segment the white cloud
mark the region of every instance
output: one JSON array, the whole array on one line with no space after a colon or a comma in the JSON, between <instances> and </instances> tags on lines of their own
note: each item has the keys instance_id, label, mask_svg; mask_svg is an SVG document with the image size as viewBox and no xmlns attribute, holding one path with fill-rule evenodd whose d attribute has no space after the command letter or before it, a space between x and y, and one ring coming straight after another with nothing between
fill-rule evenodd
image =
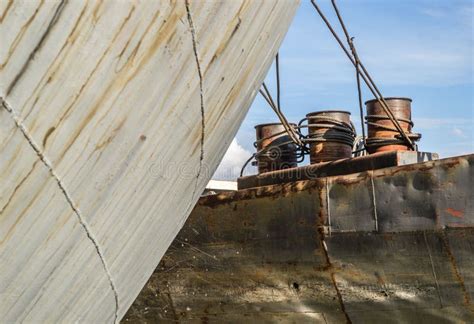
<instances>
[{"instance_id":1,"label":"white cloud","mask_svg":"<svg viewBox=\"0 0 474 324\"><path fill-rule=\"evenodd\" d=\"M424 8L420 9L420 11L421 14L434 18L441 18L446 16L446 11L441 10L437 8Z\"/></svg>"},{"instance_id":2,"label":"white cloud","mask_svg":"<svg viewBox=\"0 0 474 324\"><path fill-rule=\"evenodd\" d=\"M462 127L468 126L472 124L472 120L464 118L438 118L420 117L415 119L415 128L422 130L435 130L441 127L446 127L451 126L461 130L459 126L464 126Z\"/></svg>"},{"instance_id":3,"label":"white cloud","mask_svg":"<svg viewBox=\"0 0 474 324\"><path fill-rule=\"evenodd\" d=\"M472 27L472 21L473 7L472 2L468 1L464 1L464 4L462 1L457 3L443 2L433 3L435 2L428 3L423 7L418 8L418 12L427 17L438 20L443 19L453 19L457 22L459 22Z\"/></svg>"},{"instance_id":4,"label":"white cloud","mask_svg":"<svg viewBox=\"0 0 474 324\"><path fill-rule=\"evenodd\" d=\"M219 166L214 174L213 179L218 180L234 180L240 176L241 169L244 164L250 157L252 153L241 146L235 138L231 143ZM252 167L249 165L246 170L250 170Z\"/></svg>"},{"instance_id":5,"label":"white cloud","mask_svg":"<svg viewBox=\"0 0 474 324\"><path fill-rule=\"evenodd\" d=\"M385 48L377 53L370 51L366 58L368 68L373 71L376 76L386 84L397 85L437 85L450 86L469 82L472 76L472 69L469 49L465 47L460 49L441 46L432 43L418 44L407 42L406 47L400 48L393 44L385 45Z\"/></svg>"},{"instance_id":6,"label":"white cloud","mask_svg":"<svg viewBox=\"0 0 474 324\"><path fill-rule=\"evenodd\" d=\"M456 127L455 126L452 130L452 134L456 136L461 138L465 138L467 137L465 133L460 128Z\"/></svg>"}]
</instances>

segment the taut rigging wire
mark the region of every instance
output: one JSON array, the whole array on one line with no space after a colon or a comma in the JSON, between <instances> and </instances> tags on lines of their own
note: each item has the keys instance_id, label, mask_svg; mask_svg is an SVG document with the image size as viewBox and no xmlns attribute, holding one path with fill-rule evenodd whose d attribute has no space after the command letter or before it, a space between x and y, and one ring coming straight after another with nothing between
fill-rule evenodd
<instances>
[{"instance_id":1,"label":"taut rigging wire","mask_svg":"<svg viewBox=\"0 0 474 324\"><path fill-rule=\"evenodd\" d=\"M262 83L263 90L259 88L259 92L275 113L286 131L270 136L269 138L279 135L286 132L290 138L291 141L278 144L277 146L286 145L293 142L297 146L298 154L298 158L304 157L304 154L309 152L307 146L310 142L319 141L335 140L348 144L350 143L353 148L353 154L359 155L362 152L366 151L366 146L378 146L393 143L407 144L413 150L417 149L412 140L419 138L419 134L407 134L401 126L399 122L404 120L396 118L389 106L359 57L354 44L354 38L350 37L344 21L336 4L336 0L331 0L331 2L343 31L348 45L351 52L345 46L324 14L314 0L310 1L340 46L355 68L356 74L359 107L361 123L362 136L357 136L353 125L340 125L324 117L315 124L301 125L307 118L302 119L299 123L297 127L292 127L281 110L281 96L279 62L279 53L276 54L275 63L277 95L277 102L275 103L265 83ZM363 106L361 86L361 77L368 88L388 116L366 116L367 124L373 124L372 119L389 119L395 127L393 128L384 126L385 128L393 131L397 131L400 135L393 139L374 138L369 140L366 139L365 131ZM308 135L306 136L301 133L301 128L312 126L327 126L328 122L332 129L339 129L342 133L336 137L326 138L323 136L316 137ZM253 154L245 163L241 170L240 176L242 176L245 168L252 159L262 155L267 154L267 151L276 146L269 146ZM256 148L257 141L253 144Z\"/></svg>"},{"instance_id":2,"label":"taut rigging wire","mask_svg":"<svg viewBox=\"0 0 474 324\"><path fill-rule=\"evenodd\" d=\"M339 37L330 23L327 19L324 14L319 7L315 2L315 0L311 0L311 3L325 23L332 34L346 55L357 70L359 74L362 78L373 95L379 103L397 130L400 134L402 138L408 145L411 149L415 150L415 146L403 129L395 117L375 83L362 62L359 59L357 64L356 60L351 55ZM337 15L340 22L347 37L350 42L350 37L349 37L341 16L337 7L334 0L332 0L332 3Z\"/></svg>"}]
</instances>

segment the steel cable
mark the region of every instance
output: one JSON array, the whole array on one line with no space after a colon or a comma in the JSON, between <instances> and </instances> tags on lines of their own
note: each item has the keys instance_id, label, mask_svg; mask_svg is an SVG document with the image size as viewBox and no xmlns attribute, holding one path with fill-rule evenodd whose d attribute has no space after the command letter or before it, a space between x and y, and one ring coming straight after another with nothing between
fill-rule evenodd
<instances>
[{"instance_id":1,"label":"steel cable","mask_svg":"<svg viewBox=\"0 0 474 324\"><path fill-rule=\"evenodd\" d=\"M301 140L306 144L314 142L324 142L333 141L348 145L352 147L356 136L355 128L353 124L344 122L337 119L326 116L312 116L303 118L299 123L297 128L308 128L308 135ZM309 133L309 127L314 128L325 129L326 131L319 133ZM303 124L306 120L309 124L303 125ZM311 119L312 123L309 123L309 119Z\"/></svg>"},{"instance_id":2,"label":"steel cable","mask_svg":"<svg viewBox=\"0 0 474 324\"><path fill-rule=\"evenodd\" d=\"M332 34L344 52L356 69L373 95L382 107L387 115L390 119L400 134L411 149L415 150L415 146L412 142L408 136L401 127L385 100L381 93L368 72L365 67L360 60L360 58L357 64L356 61L351 55L335 31L330 23L327 19L324 14L314 0L311 0L311 3L325 23ZM347 32L347 28L346 30L341 16L338 10L334 0L333 1L333 5L335 9L342 26L344 25L345 33Z\"/></svg>"}]
</instances>

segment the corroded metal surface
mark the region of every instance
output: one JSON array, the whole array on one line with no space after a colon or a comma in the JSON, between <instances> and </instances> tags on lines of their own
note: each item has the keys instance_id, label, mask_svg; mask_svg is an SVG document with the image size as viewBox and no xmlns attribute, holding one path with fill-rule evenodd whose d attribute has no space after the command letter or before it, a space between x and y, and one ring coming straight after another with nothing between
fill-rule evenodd
<instances>
[{"instance_id":1,"label":"corroded metal surface","mask_svg":"<svg viewBox=\"0 0 474 324\"><path fill-rule=\"evenodd\" d=\"M293 182L303 180L310 180L330 176L341 175L385 168L390 167L424 162L438 159L438 154L434 153L406 151L391 151L387 152L382 152L366 156L339 160L325 163L320 163L263 174L246 176L238 178L238 189L245 189L269 185Z\"/></svg>"},{"instance_id":2,"label":"corroded metal surface","mask_svg":"<svg viewBox=\"0 0 474 324\"><path fill-rule=\"evenodd\" d=\"M268 124L255 125L256 135L256 146L257 152L261 152L257 157L258 172L262 173L285 169L295 167L297 166L296 145L291 140L285 130L285 127L280 123L272 123ZM296 124L289 124L293 127L296 127Z\"/></svg>"},{"instance_id":3,"label":"corroded metal surface","mask_svg":"<svg viewBox=\"0 0 474 324\"><path fill-rule=\"evenodd\" d=\"M0 322L100 323L115 322L121 319L147 280L186 219L235 135L273 60L300 1L286 0L253 1L249 0L215 1L122 0L86 1L2 1L0 5Z\"/></svg>"},{"instance_id":4,"label":"corroded metal surface","mask_svg":"<svg viewBox=\"0 0 474 324\"><path fill-rule=\"evenodd\" d=\"M344 111L335 111L320 111L307 114L306 118L308 122L308 138L311 139L310 144L310 160L312 164L315 163L327 162L352 157L353 135L346 132L352 132L350 116L350 112Z\"/></svg>"},{"instance_id":5,"label":"corroded metal surface","mask_svg":"<svg viewBox=\"0 0 474 324\"><path fill-rule=\"evenodd\" d=\"M124 321L143 322L240 322L244 321L341 323L347 321L354 323L459 323L474 321L473 299L474 295L473 245L474 241L474 195L471 189L474 183L474 155L470 155L419 164L396 167L356 174L256 188L201 198L190 217L126 316Z\"/></svg>"},{"instance_id":6,"label":"corroded metal surface","mask_svg":"<svg viewBox=\"0 0 474 324\"><path fill-rule=\"evenodd\" d=\"M373 99L366 102L367 115L366 117L367 121L368 137L366 143L368 153L399 150L402 151L410 148L399 138L400 134L397 130L380 103L377 99ZM421 135L412 133L413 123L411 117L411 105L412 99L408 98L393 98L384 98L389 108L393 113L394 117L398 120L401 128L411 140L418 140Z\"/></svg>"}]
</instances>

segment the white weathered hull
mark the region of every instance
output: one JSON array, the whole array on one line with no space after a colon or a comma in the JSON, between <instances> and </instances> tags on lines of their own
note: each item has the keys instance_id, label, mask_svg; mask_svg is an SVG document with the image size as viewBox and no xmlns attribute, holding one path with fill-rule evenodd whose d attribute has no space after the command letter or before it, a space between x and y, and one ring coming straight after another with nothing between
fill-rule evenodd
<instances>
[{"instance_id":1,"label":"white weathered hull","mask_svg":"<svg viewBox=\"0 0 474 324\"><path fill-rule=\"evenodd\" d=\"M247 1L237 0L215 1L117 1L98 2L0 1L0 10L0 145L0 316L2 322L61 321L101 322L119 320L136 297L185 220L234 136L266 73L295 12L299 1Z\"/></svg>"}]
</instances>

